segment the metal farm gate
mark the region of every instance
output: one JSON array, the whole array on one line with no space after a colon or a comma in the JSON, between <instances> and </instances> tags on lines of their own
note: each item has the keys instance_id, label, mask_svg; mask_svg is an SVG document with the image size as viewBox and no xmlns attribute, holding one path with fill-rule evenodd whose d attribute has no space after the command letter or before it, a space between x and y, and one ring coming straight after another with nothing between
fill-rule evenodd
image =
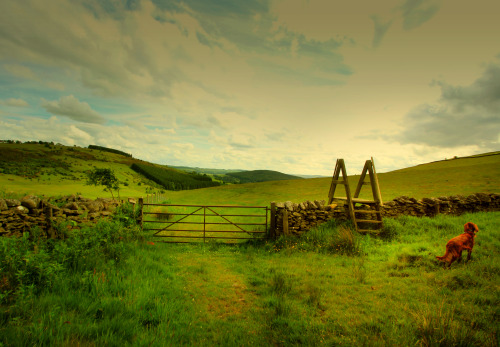
<instances>
[{"instance_id":1,"label":"metal farm gate","mask_svg":"<svg viewBox=\"0 0 500 347\"><path fill-rule=\"evenodd\" d=\"M164 239L164 242L197 242L220 239L227 240L233 240L264 239L268 238L268 216L270 209L266 206L248 206L216 205L212 206L202 205L179 205L171 204L139 203L141 207L141 225L144 231L154 232L151 236Z\"/></svg>"}]
</instances>

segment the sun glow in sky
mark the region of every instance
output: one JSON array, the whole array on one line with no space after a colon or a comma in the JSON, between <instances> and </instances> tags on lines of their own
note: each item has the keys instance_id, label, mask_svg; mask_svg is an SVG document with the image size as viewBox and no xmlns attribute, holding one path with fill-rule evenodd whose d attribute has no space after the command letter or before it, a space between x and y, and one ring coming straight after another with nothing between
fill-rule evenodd
<instances>
[{"instance_id":1,"label":"sun glow in sky","mask_svg":"<svg viewBox=\"0 0 500 347\"><path fill-rule=\"evenodd\" d=\"M369 1L305 0L0 0L0 139L53 141L77 146L100 145L132 153L134 157L162 164L232 169L269 169L293 174L332 175L336 158L345 158L350 175L360 171L365 160L374 156L379 173L430 161L500 149L500 0L391 0Z\"/></svg>"}]
</instances>

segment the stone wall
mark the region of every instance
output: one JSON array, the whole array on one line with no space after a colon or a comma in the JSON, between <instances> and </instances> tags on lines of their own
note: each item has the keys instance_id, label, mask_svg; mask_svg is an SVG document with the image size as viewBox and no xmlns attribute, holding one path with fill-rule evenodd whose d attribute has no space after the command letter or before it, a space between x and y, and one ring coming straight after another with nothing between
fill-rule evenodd
<instances>
[{"instance_id":1,"label":"stone wall","mask_svg":"<svg viewBox=\"0 0 500 347\"><path fill-rule=\"evenodd\" d=\"M34 226L39 226L42 232L42 236L49 238L55 238L64 236L58 234L57 229L53 227L64 221L71 221L69 228L80 228L83 224L94 223L101 218L110 216L118 204L118 202L100 198L95 200L73 195L57 199L51 198L46 199L35 196L26 196L21 199L0 199L0 235L11 236L21 236L23 232L29 232Z\"/></svg>"},{"instance_id":2,"label":"stone wall","mask_svg":"<svg viewBox=\"0 0 500 347\"><path fill-rule=\"evenodd\" d=\"M459 215L469 212L496 211L500 211L500 194L490 193L478 193L467 196L455 195L455 196L432 198L424 198L420 200L404 196L398 197L390 201L384 203L382 207L382 217L385 218L397 217L403 215L417 216L420 217L426 216L431 217L438 214ZM307 201L300 203L293 203L289 201L282 203L276 203L276 212L275 216L276 236L286 234L288 228L288 234L294 234L299 235L312 228L331 219L337 219L344 220L349 218L348 213L343 205L326 205L324 200L315 202ZM375 214L356 214L356 217L363 219L371 219L375 218ZM374 207L367 205L357 205L355 209L364 209L362 210L374 209ZM285 216L287 223L284 223Z\"/></svg>"}]
</instances>

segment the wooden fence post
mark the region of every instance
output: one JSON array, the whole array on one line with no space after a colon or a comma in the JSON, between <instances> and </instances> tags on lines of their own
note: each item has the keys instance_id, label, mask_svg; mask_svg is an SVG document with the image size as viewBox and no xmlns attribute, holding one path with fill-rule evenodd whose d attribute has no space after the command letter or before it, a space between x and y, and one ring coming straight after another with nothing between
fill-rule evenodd
<instances>
[{"instance_id":1,"label":"wooden fence post","mask_svg":"<svg viewBox=\"0 0 500 347\"><path fill-rule=\"evenodd\" d=\"M271 202L271 207L270 226L270 238L276 239L276 204L275 202Z\"/></svg>"},{"instance_id":2,"label":"wooden fence post","mask_svg":"<svg viewBox=\"0 0 500 347\"><path fill-rule=\"evenodd\" d=\"M139 199L139 211L140 209L139 216L139 223L142 230L143 227L143 204L144 202L142 197L140 198Z\"/></svg>"}]
</instances>

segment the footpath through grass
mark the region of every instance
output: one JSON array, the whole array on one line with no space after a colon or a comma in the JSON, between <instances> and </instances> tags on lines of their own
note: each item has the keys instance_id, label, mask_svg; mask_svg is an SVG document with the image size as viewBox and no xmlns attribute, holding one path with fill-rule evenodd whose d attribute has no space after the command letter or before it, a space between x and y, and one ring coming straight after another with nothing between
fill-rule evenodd
<instances>
[{"instance_id":1,"label":"footpath through grass","mask_svg":"<svg viewBox=\"0 0 500 347\"><path fill-rule=\"evenodd\" d=\"M99 346L103 345L172 346L184 345L263 346L315 345L470 346L497 346L500 311L500 212L471 214L455 217L385 219L383 238L354 235L347 225L326 224L299 238L281 238L277 241L242 245L200 244L161 244L152 239L143 239L130 229L116 229L116 237L103 226L93 234L73 235L77 241L42 246L34 240L2 240L0 287L2 294L0 342L7 346L28 345L72 345ZM479 227L472 262L453 265L451 270L444 270L434 257L443 254L447 240L461 233L467 221L474 221ZM19 271L10 271L9 265L16 263ZM123 213L120 223L129 221ZM80 250L75 255L69 249Z\"/></svg>"}]
</instances>

